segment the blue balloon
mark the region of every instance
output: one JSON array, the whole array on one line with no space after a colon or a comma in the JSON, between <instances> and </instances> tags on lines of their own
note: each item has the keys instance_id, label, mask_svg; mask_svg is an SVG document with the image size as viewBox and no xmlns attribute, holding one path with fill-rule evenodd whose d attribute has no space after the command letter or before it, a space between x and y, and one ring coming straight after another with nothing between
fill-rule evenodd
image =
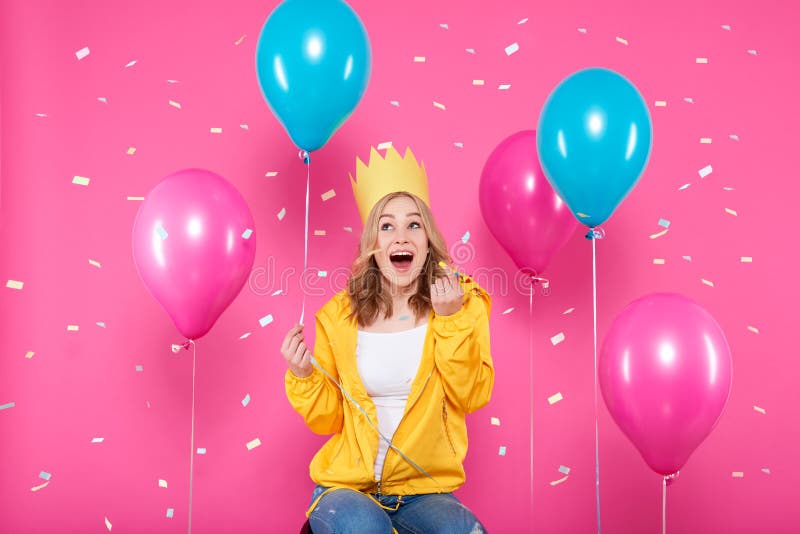
<instances>
[{"instance_id":1,"label":"blue balloon","mask_svg":"<svg viewBox=\"0 0 800 534\"><path fill-rule=\"evenodd\" d=\"M358 17L348 4L340 0L286 0L274 9L264 24L256 48L256 69L261 90L270 107L297 146L308 152L321 148L350 115L359 102L366 88L371 68L371 50L366 30Z\"/></svg>"},{"instance_id":2,"label":"blue balloon","mask_svg":"<svg viewBox=\"0 0 800 534\"><path fill-rule=\"evenodd\" d=\"M639 180L650 156L652 144L652 121L644 100L634 85L618 73L604 68L589 68L577 72L564 79L550 94L540 114L537 135L537 148L541 164L550 183L581 223L594 227L606 221Z\"/></svg>"}]
</instances>

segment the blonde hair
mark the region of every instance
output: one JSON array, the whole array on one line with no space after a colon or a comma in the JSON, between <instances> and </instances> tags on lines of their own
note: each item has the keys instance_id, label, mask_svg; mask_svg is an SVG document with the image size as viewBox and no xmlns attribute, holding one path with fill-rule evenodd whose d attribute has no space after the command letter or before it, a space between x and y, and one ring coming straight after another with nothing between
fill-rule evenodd
<instances>
[{"instance_id":1,"label":"blonde hair","mask_svg":"<svg viewBox=\"0 0 800 534\"><path fill-rule=\"evenodd\" d=\"M372 208L366 220L359 244L358 254L351 267L351 276L348 282L347 292L350 299L351 312L347 319L356 319L359 326L365 327L373 323L382 315L387 317L392 315L392 293L385 288L383 276L374 257L377 245L379 219L386 205L395 198L404 196L410 198L415 204L422 221L422 226L427 235L429 246L422 269L416 279L416 289L409 299L409 305L417 320L431 311L430 288L436 277L445 276L447 272L439 266L440 260L450 264L450 259L445 241L436 225L431 212L426 203L414 194L402 191L390 193L381 198Z\"/></svg>"}]
</instances>

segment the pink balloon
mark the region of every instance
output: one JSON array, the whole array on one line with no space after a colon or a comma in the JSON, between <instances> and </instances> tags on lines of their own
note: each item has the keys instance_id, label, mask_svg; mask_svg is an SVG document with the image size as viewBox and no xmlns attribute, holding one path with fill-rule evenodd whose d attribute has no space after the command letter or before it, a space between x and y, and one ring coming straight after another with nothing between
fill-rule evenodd
<instances>
[{"instance_id":1,"label":"pink balloon","mask_svg":"<svg viewBox=\"0 0 800 534\"><path fill-rule=\"evenodd\" d=\"M637 448L652 469L665 476L677 473L692 453L714 428L729 398L732 379L732 358L724 333L713 317L698 304L680 295L669 293L656 293L641 298L631 303L617 316L605 338L598 360L598 377L605 402L615 421Z\"/></svg>"},{"instance_id":2,"label":"pink balloon","mask_svg":"<svg viewBox=\"0 0 800 534\"><path fill-rule=\"evenodd\" d=\"M508 253L519 269L535 274L542 274L554 255L566 242L574 232L578 225L569 208L555 192L543 172L537 154L535 130L527 130L518 132L504 139L491 153L482 171L479 194L482 215L494 237Z\"/></svg>"},{"instance_id":3,"label":"pink balloon","mask_svg":"<svg viewBox=\"0 0 800 534\"><path fill-rule=\"evenodd\" d=\"M180 332L189 339L196 339L206 334L240 291L248 277L254 261L256 247L253 217L242 195L221 176L203 169L185 169L170 175L153 188L140 207L134 223L132 239L134 260L139 274L146 287L165 309Z\"/></svg>"}]
</instances>

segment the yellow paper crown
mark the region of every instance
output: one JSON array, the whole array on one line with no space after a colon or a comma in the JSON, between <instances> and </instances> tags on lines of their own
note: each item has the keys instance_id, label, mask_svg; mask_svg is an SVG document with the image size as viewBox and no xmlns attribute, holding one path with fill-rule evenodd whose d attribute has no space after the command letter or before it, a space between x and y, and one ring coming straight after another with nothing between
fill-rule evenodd
<instances>
[{"instance_id":1,"label":"yellow paper crown","mask_svg":"<svg viewBox=\"0 0 800 534\"><path fill-rule=\"evenodd\" d=\"M356 182L351 174L350 179L354 195L363 222L364 224L372 208L381 198L390 193L400 191L412 193L422 200L429 206L428 183L424 163L418 164L416 159L410 148L406 149L405 155L401 157L399 153L392 147L388 148L384 159L373 146L370 153L369 164L365 165L357 156L356 161Z\"/></svg>"}]
</instances>

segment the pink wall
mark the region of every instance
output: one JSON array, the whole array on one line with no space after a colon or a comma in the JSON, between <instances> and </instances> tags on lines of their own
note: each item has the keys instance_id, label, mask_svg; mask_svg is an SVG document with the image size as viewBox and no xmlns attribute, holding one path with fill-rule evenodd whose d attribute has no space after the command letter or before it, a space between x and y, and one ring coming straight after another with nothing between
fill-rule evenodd
<instances>
[{"instance_id":1,"label":"pink wall","mask_svg":"<svg viewBox=\"0 0 800 534\"><path fill-rule=\"evenodd\" d=\"M255 275L296 271L278 297L279 281L256 275L208 335L198 342L196 444L208 452L195 458L193 531L199 533L293 532L299 528L309 494L308 461L322 439L308 432L284 399L279 341L300 314L305 167L259 94L254 71L254 50L261 25L276 2L77 2L4 0L0 9L2 76L2 192L0 199L0 408L0 441L0 531L12 533L106 532L105 517L117 532L186 532L188 517L191 357L168 348L181 337L137 277L130 250L130 232L139 202L126 197L145 195L163 176L179 168L199 165L224 175L244 194L256 218L258 246ZM606 226L607 239L598 243L600 336L627 302L653 290L674 290L700 301L722 324L734 353L734 385L728 408L716 429L690 459L668 497L668 531L686 533L799 532L796 500L800 478L797 326L796 242L798 114L798 9L789 2L638 2L628 1L384 2L352 1L370 35L374 57L372 78L361 106L324 149L313 155L310 227L328 234L310 237L310 266L329 271L350 265L360 225L346 176L371 145L391 140L398 149L410 144L429 170L432 205L450 244L469 231L472 238L458 250L468 270L497 267L511 277L515 267L487 231L478 209L477 188L482 163L502 137L534 127L543 101L556 83L576 69L600 64L627 75L643 93L654 118L654 153L641 183ZM492 331L497 377L493 402L471 418L467 484L459 494L493 532L594 532L594 433L590 243L577 233L551 265L552 293L534 298L534 510L530 506L529 318L527 294L495 285ZM658 532L661 519L661 484L601 406L599 414L603 532ZM335 290L330 277L313 284L322 294L308 298L314 310ZM661 217L672 222L667 234L652 240ZM561 465L570 468L568 480L554 486ZM88 188L70 183L75 175L91 178ZM257 320L269 313L276 321L262 329ZM712 164L714 173L701 180L697 171ZM22 290L4 287L9 279L24 282ZM79 61L74 53L87 45L91 54ZM554 347L549 339L561 331L566 340ZM520 50L508 57L504 48L516 41ZM546 399L559 391L564 399L551 406ZM333 187L337 196L323 203L321 195ZM257 437L262 445L248 451L246 444Z\"/></svg>"}]
</instances>

